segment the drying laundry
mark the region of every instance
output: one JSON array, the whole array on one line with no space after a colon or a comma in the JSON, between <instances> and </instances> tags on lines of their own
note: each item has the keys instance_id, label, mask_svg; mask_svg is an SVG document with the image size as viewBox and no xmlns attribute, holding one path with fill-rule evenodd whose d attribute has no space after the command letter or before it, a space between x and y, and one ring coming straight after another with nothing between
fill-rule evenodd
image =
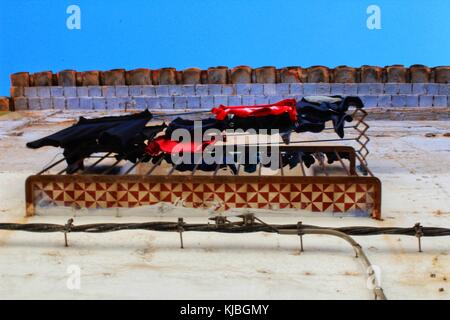
<instances>
[{"instance_id":1,"label":"drying laundry","mask_svg":"<svg viewBox=\"0 0 450 320\"><path fill-rule=\"evenodd\" d=\"M359 97L349 96L344 98L340 96L325 97L316 96L312 97L305 97L297 103L298 120L295 125L295 132L321 132L325 127L325 123L328 121L332 121L334 129L340 138L344 138L344 130L345 122L351 122L353 119L351 115L347 114L349 107L353 106L357 108L363 108L363 103Z\"/></svg>"},{"instance_id":2,"label":"drying laundry","mask_svg":"<svg viewBox=\"0 0 450 320\"><path fill-rule=\"evenodd\" d=\"M215 129L219 131L222 131L227 128L226 121L219 121L213 118L204 119L200 120L193 120L185 119L178 117L171 122L170 123L165 131L165 135L168 139L172 139L172 135L175 130L180 129L187 130L192 137L194 137L194 131L199 130L203 136L206 131L210 130Z\"/></svg>"},{"instance_id":3,"label":"drying laundry","mask_svg":"<svg viewBox=\"0 0 450 320\"><path fill-rule=\"evenodd\" d=\"M289 143L290 134L293 130L294 124L297 119L296 99L286 99L273 104L246 106L226 106L222 105L217 108L213 108L211 112L216 115L216 119L226 122L225 126L229 129L237 130L240 129L246 131L253 130L257 133L261 133L261 130L266 130L265 132L270 134L272 130L277 130L285 143Z\"/></svg>"},{"instance_id":4,"label":"drying laundry","mask_svg":"<svg viewBox=\"0 0 450 320\"><path fill-rule=\"evenodd\" d=\"M287 166L291 169L296 168L301 162L306 168L310 168L319 158L326 156L328 165L334 162L339 160L337 156L334 152L320 153L316 153L297 151L287 151L280 153L280 159L278 159L278 164L277 168L283 168ZM246 172L251 173L256 171L256 165L252 163L243 163L245 173ZM346 152L342 152L338 155L343 159L350 159L350 155ZM268 163L263 165L265 167L269 167L273 168L273 163ZM259 156L256 156L257 161L259 164Z\"/></svg>"},{"instance_id":5,"label":"drying laundry","mask_svg":"<svg viewBox=\"0 0 450 320\"><path fill-rule=\"evenodd\" d=\"M237 164L236 164L229 160L228 156L224 155L223 161L220 163L207 163L203 157L198 161L194 154L196 154L191 152L184 155L190 158L190 163L174 163L172 160L172 155L167 153L161 153L157 155L151 157L151 163L155 164L161 161L161 159L173 166L174 170L182 172L187 172L185 171L193 172L196 170L210 172L222 169L228 167L234 175L237 173Z\"/></svg>"},{"instance_id":6,"label":"drying laundry","mask_svg":"<svg viewBox=\"0 0 450 320\"><path fill-rule=\"evenodd\" d=\"M225 120L229 114L238 117L244 118L253 117L257 117L257 118L270 115L279 115L287 112L291 120L294 121L297 119L296 103L296 99L286 99L276 103L270 104L261 105L245 106L227 106L221 105L218 107L211 110L212 113L216 115L216 120Z\"/></svg>"},{"instance_id":7,"label":"drying laundry","mask_svg":"<svg viewBox=\"0 0 450 320\"><path fill-rule=\"evenodd\" d=\"M128 160L135 162L144 152L145 146L145 140L153 139L156 134L164 129L165 125L146 127L146 124L152 119L152 115L147 109L141 113L121 116L111 116L92 119L87 119L82 116L76 124L46 137L27 143L27 147L34 149L49 146L60 147L64 149L64 156L68 165L68 174L83 167L83 159L97 152L112 152L116 153L118 158Z\"/></svg>"},{"instance_id":8,"label":"drying laundry","mask_svg":"<svg viewBox=\"0 0 450 320\"><path fill-rule=\"evenodd\" d=\"M151 156L155 156L161 153L171 154L176 153L190 153L201 152L210 144L214 142L213 140L199 142L193 141L186 142L171 140L164 136L160 136L153 140L148 143L145 149L146 153Z\"/></svg>"},{"instance_id":9,"label":"drying laundry","mask_svg":"<svg viewBox=\"0 0 450 320\"><path fill-rule=\"evenodd\" d=\"M177 118L167 125L145 126L152 118L152 114L147 110L140 113L122 116L113 116L94 119L88 119L81 117L75 125L43 138L26 144L30 148L39 148L45 146L52 146L64 148L64 155L68 165L67 172L71 173L83 168L83 160L93 153L102 152L111 152L116 154L116 158L128 160L135 162L139 159L145 161L152 157L162 154L203 152L206 146L215 141L214 137L209 137L207 141L195 141L195 129L201 130L202 138L204 133L210 129L216 129L220 131L231 129L254 130L259 133L263 130L278 130L284 142L289 143L291 132L320 132L325 129L326 122L332 121L335 132L343 139L345 123L354 120L347 112L350 106L358 108L364 107L359 97L344 97L339 96L325 97L317 96L303 98L298 102L294 99L287 99L272 104L248 106L220 106L211 110L215 117L196 121ZM286 155L281 165L288 163L290 167L299 159L308 167L315 161L313 156L309 154L304 154L300 156ZM190 142L184 142L171 139L173 132L178 129L186 129L190 134ZM255 172L257 160L250 163L244 163L244 170L248 172ZM337 160L335 155L331 154L327 156L329 164ZM164 130L164 135L157 135ZM201 164L206 169L210 168L205 165ZM248 156L257 157L253 154Z\"/></svg>"},{"instance_id":10,"label":"drying laundry","mask_svg":"<svg viewBox=\"0 0 450 320\"><path fill-rule=\"evenodd\" d=\"M296 151L285 151L280 153L280 158L276 157L277 164L273 163L274 158L272 158L270 152L262 154L259 152L247 146L243 149L227 157L227 159L231 159L235 163L237 168L242 168L243 171L247 173L252 173L256 172L260 164L265 167L273 169L279 169L288 166L291 170L302 162L308 168L316 161L312 153L308 153Z\"/></svg>"},{"instance_id":11,"label":"drying laundry","mask_svg":"<svg viewBox=\"0 0 450 320\"><path fill-rule=\"evenodd\" d=\"M346 152L340 152L337 154L333 152L326 152L325 154L327 158L327 163L330 164L334 163L335 161L339 161L339 158L344 159L350 160L350 154ZM339 157L337 156L339 155Z\"/></svg>"},{"instance_id":12,"label":"drying laundry","mask_svg":"<svg viewBox=\"0 0 450 320\"><path fill-rule=\"evenodd\" d=\"M360 98L351 96L344 98L340 96L325 97L320 96L303 97L298 103L295 99L286 99L273 104L248 106L226 106L222 105L217 108L213 108L211 112L216 115L217 120L226 121L225 127L232 129L253 130L258 134L262 130L278 130L283 140L287 144L290 140L290 135L292 131L299 132L308 132L319 133L325 129L326 122L332 121L335 132L342 138L344 137L344 131L345 123L353 120L351 115L347 114L349 107L354 106L357 108L362 108L363 104Z\"/></svg>"}]
</instances>

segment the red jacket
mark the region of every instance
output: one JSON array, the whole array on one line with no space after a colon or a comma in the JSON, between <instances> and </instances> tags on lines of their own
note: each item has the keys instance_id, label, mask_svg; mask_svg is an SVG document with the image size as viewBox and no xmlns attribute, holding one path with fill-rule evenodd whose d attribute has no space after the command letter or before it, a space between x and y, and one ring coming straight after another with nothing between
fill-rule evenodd
<instances>
[{"instance_id":1,"label":"red jacket","mask_svg":"<svg viewBox=\"0 0 450 320\"><path fill-rule=\"evenodd\" d=\"M243 106L227 106L221 105L218 107L211 110L212 113L216 115L216 120L224 120L228 114L232 114L244 118L252 116L256 117L260 117L270 115L279 115L285 112L288 112L291 120L296 122L297 118L296 101L295 99L286 99L276 103L263 105Z\"/></svg>"}]
</instances>

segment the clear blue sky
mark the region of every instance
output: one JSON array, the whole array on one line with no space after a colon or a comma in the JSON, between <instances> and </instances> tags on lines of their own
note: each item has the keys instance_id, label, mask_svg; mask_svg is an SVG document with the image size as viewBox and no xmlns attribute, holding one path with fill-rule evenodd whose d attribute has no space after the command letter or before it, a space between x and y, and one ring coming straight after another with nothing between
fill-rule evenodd
<instances>
[{"instance_id":1,"label":"clear blue sky","mask_svg":"<svg viewBox=\"0 0 450 320\"><path fill-rule=\"evenodd\" d=\"M218 65L234 66L244 64L256 67L266 65L284 66L293 65L308 66L318 64L333 66L343 64L358 66L363 64L384 65L398 63L407 65L418 63L432 65L450 65L450 0L342 0L338 1L314 0L166 0L162 1L150 0L0 0L0 95L9 95L9 73L22 71L60 70L70 68L78 70L145 67L154 68L169 66L184 68L192 66L203 68ZM366 26L366 8L374 3L381 8L381 30L369 30ZM81 9L81 30L69 30L66 26L67 6L77 4Z\"/></svg>"}]
</instances>

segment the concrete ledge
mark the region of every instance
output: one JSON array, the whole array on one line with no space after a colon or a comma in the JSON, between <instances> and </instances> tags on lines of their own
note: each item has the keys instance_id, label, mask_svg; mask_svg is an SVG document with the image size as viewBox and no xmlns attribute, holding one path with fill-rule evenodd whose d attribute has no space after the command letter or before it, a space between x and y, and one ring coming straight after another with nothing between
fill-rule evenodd
<instances>
[{"instance_id":1,"label":"concrete ledge","mask_svg":"<svg viewBox=\"0 0 450 320\"><path fill-rule=\"evenodd\" d=\"M445 108L429 107L424 107L422 108L374 108L368 109L368 120L409 120L414 121L433 120L450 120L450 107Z\"/></svg>"}]
</instances>

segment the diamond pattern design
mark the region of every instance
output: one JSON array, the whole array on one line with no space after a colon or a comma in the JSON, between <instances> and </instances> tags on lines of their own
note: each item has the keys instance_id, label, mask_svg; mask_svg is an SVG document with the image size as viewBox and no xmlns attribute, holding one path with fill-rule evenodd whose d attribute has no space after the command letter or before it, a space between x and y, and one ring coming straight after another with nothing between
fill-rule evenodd
<instances>
[{"instance_id":1,"label":"diamond pattern design","mask_svg":"<svg viewBox=\"0 0 450 320\"><path fill-rule=\"evenodd\" d=\"M214 207L220 210L226 210L232 208L254 208L269 209L288 208L301 209L314 212L338 212L361 211L371 213L375 200L375 186L367 183L349 183L345 184L327 183L196 183L189 182L183 183L129 182L106 183L102 182L96 183L78 182L74 183L52 182L47 183L37 182L33 184L34 202L47 205L70 206L81 208L107 208L118 207L129 208L137 206L150 205L161 202L176 203L183 203L184 207L201 208Z\"/></svg>"}]
</instances>

